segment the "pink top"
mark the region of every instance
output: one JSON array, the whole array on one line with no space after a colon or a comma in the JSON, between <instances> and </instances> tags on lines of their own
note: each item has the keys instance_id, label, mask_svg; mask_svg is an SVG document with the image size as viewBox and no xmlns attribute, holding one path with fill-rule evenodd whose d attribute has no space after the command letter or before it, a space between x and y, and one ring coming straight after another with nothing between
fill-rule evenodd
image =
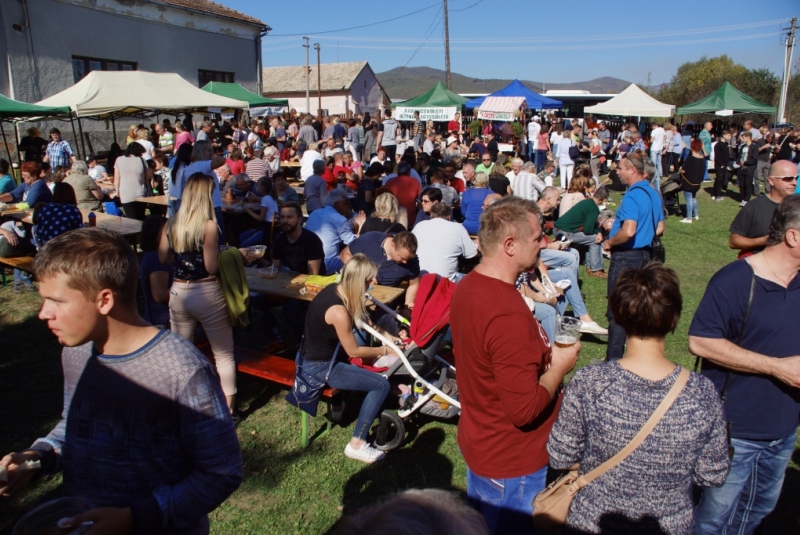
<instances>
[{"instance_id":1,"label":"pink top","mask_svg":"<svg viewBox=\"0 0 800 535\"><path fill-rule=\"evenodd\" d=\"M195 140L192 135L188 132L184 131L177 135L174 149L176 153L181 145L185 143L193 144Z\"/></svg>"},{"instance_id":2,"label":"pink top","mask_svg":"<svg viewBox=\"0 0 800 535\"><path fill-rule=\"evenodd\" d=\"M548 150L549 133L545 132L544 133L540 133L538 136L538 150Z\"/></svg>"}]
</instances>

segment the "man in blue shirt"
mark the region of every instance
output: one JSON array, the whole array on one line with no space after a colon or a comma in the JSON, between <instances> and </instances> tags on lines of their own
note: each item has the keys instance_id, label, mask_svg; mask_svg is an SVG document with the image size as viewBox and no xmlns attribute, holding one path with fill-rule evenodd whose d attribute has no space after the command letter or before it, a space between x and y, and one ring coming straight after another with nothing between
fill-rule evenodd
<instances>
[{"instance_id":1,"label":"man in blue shirt","mask_svg":"<svg viewBox=\"0 0 800 535\"><path fill-rule=\"evenodd\" d=\"M710 132L713 128L713 123L709 122L706 122L703 129L698 136L699 140L703 143L703 150L705 157L706 163L706 167L705 171L704 180L705 181L709 180L708 169L708 163L710 156L712 152L712 138Z\"/></svg>"},{"instance_id":2,"label":"man in blue shirt","mask_svg":"<svg viewBox=\"0 0 800 535\"><path fill-rule=\"evenodd\" d=\"M695 514L695 534L753 533L762 521L774 508L778 500L787 466L795 446L800 408L800 336L797 329L797 318L800 313L800 258L797 254L800 240L800 196L788 196L778 207L769 230L766 247L763 251L725 266L713 276L697 309L689 330L689 350L703 359L702 374L712 381L722 396L733 454L729 473L722 487L704 489Z\"/></svg>"},{"instance_id":3,"label":"man in blue shirt","mask_svg":"<svg viewBox=\"0 0 800 535\"><path fill-rule=\"evenodd\" d=\"M352 215L352 210L349 199L345 191L341 189L334 189L328 193L324 200L325 206L311 213L305 227L316 234L323 243L325 268L328 275L334 274L343 266L343 262L339 259L340 246L348 245L356 239L350 219Z\"/></svg>"},{"instance_id":4,"label":"man in blue shirt","mask_svg":"<svg viewBox=\"0 0 800 535\"><path fill-rule=\"evenodd\" d=\"M47 145L45 155L42 161L49 162L53 169L59 166L65 166L69 167L76 159L69 143L61 138L61 132L56 128L52 128L50 131L51 142Z\"/></svg>"},{"instance_id":5,"label":"man in blue shirt","mask_svg":"<svg viewBox=\"0 0 800 535\"><path fill-rule=\"evenodd\" d=\"M629 268L641 269L651 261L651 243L656 235L661 236L664 231L663 210L659 194L650 184L648 179L656 174L655 166L644 151L629 152L619 163L619 174L621 181L629 187L616 214L609 239L603 242L603 250L612 252L608 278L608 295L612 293L618 278L622 271ZM606 312L609 323L609 335L606 360L617 360L622 358L626 339L625 331L615 323L610 307Z\"/></svg>"}]
</instances>

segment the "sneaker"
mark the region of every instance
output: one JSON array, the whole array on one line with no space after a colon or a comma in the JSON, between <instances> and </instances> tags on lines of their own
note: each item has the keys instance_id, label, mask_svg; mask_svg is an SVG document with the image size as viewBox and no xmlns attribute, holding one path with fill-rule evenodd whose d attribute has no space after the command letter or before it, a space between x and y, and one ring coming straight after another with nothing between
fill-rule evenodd
<instances>
[{"instance_id":1,"label":"sneaker","mask_svg":"<svg viewBox=\"0 0 800 535\"><path fill-rule=\"evenodd\" d=\"M334 422L340 422L343 416L346 406L345 402L343 401L339 410L334 409L332 405L331 410L331 420Z\"/></svg>"},{"instance_id":2,"label":"sneaker","mask_svg":"<svg viewBox=\"0 0 800 535\"><path fill-rule=\"evenodd\" d=\"M742 207L746 206L747 202L747 201L742 200L740 203L741 208Z\"/></svg>"},{"instance_id":3,"label":"sneaker","mask_svg":"<svg viewBox=\"0 0 800 535\"><path fill-rule=\"evenodd\" d=\"M692 223L692 219L690 218L685 218L681 220L680 219L680 223L687 223L691 224Z\"/></svg>"},{"instance_id":4,"label":"sneaker","mask_svg":"<svg viewBox=\"0 0 800 535\"><path fill-rule=\"evenodd\" d=\"M365 442L360 449L353 449L349 443L344 450L344 453L346 457L370 464L385 458L385 453L371 446Z\"/></svg>"},{"instance_id":5,"label":"sneaker","mask_svg":"<svg viewBox=\"0 0 800 535\"><path fill-rule=\"evenodd\" d=\"M694 219L695 221L699 221L699 216L695 216Z\"/></svg>"},{"instance_id":6,"label":"sneaker","mask_svg":"<svg viewBox=\"0 0 800 535\"><path fill-rule=\"evenodd\" d=\"M711 196L711 200L715 201L718 199L714 196Z\"/></svg>"},{"instance_id":7,"label":"sneaker","mask_svg":"<svg viewBox=\"0 0 800 535\"><path fill-rule=\"evenodd\" d=\"M716 200L716 202L722 202L724 199L724 197L718 197L714 200Z\"/></svg>"},{"instance_id":8,"label":"sneaker","mask_svg":"<svg viewBox=\"0 0 800 535\"><path fill-rule=\"evenodd\" d=\"M581 322L580 328L580 332L587 334L604 335L608 335L608 330L602 327L594 321L590 322Z\"/></svg>"},{"instance_id":9,"label":"sneaker","mask_svg":"<svg viewBox=\"0 0 800 535\"><path fill-rule=\"evenodd\" d=\"M233 421L235 427L238 427L241 422L243 419L242 413L237 409L236 409L231 413L231 417Z\"/></svg>"},{"instance_id":10,"label":"sneaker","mask_svg":"<svg viewBox=\"0 0 800 535\"><path fill-rule=\"evenodd\" d=\"M587 272L588 276L602 279L606 279L608 278L608 274L603 270L594 271L590 270L587 269Z\"/></svg>"}]
</instances>

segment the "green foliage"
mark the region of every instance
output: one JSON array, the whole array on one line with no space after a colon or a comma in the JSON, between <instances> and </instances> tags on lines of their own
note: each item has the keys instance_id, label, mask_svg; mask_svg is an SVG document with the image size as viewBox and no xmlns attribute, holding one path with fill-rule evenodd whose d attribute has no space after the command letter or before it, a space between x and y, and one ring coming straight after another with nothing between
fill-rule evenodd
<instances>
[{"instance_id":1,"label":"green foliage","mask_svg":"<svg viewBox=\"0 0 800 535\"><path fill-rule=\"evenodd\" d=\"M726 55L712 58L702 56L697 62L688 62L681 65L669 83L661 87L656 96L659 100L678 106L683 106L701 99L714 92L727 81L752 98L765 103L775 105L779 97L780 89L780 79L768 69L749 69L742 65L736 63Z\"/></svg>"},{"instance_id":2,"label":"green foliage","mask_svg":"<svg viewBox=\"0 0 800 535\"><path fill-rule=\"evenodd\" d=\"M786 110L786 116L788 121L796 125L800 123L800 71L796 70L790 79L787 93Z\"/></svg>"},{"instance_id":3,"label":"green foliage","mask_svg":"<svg viewBox=\"0 0 800 535\"><path fill-rule=\"evenodd\" d=\"M469 123L468 128L469 133L472 138L477 138L480 134L482 130L483 126L483 121L476 119Z\"/></svg>"},{"instance_id":4,"label":"green foliage","mask_svg":"<svg viewBox=\"0 0 800 535\"><path fill-rule=\"evenodd\" d=\"M522 124L519 122L515 121L510 124L513 133L516 138L522 138L524 132L524 128Z\"/></svg>"}]
</instances>

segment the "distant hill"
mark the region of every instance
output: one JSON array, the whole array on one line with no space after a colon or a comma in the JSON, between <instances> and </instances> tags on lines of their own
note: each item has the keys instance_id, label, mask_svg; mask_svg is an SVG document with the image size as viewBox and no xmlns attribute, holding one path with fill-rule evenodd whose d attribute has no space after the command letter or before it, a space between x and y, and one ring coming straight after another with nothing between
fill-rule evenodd
<instances>
[{"instance_id":1,"label":"distant hill","mask_svg":"<svg viewBox=\"0 0 800 535\"><path fill-rule=\"evenodd\" d=\"M445 71L426 67L412 67L404 69L397 68L377 74L378 79L391 99L406 99L414 97L428 90L438 81L445 82ZM612 77L604 77L591 80L569 83L546 83L544 90L584 90L596 93L619 93L628 86L630 82ZM486 79L472 78L456 73L451 73L451 89L457 93L491 93L509 84L513 79ZM542 82L520 80L527 86L537 92L543 92Z\"/></svg>"}]
</instances>

